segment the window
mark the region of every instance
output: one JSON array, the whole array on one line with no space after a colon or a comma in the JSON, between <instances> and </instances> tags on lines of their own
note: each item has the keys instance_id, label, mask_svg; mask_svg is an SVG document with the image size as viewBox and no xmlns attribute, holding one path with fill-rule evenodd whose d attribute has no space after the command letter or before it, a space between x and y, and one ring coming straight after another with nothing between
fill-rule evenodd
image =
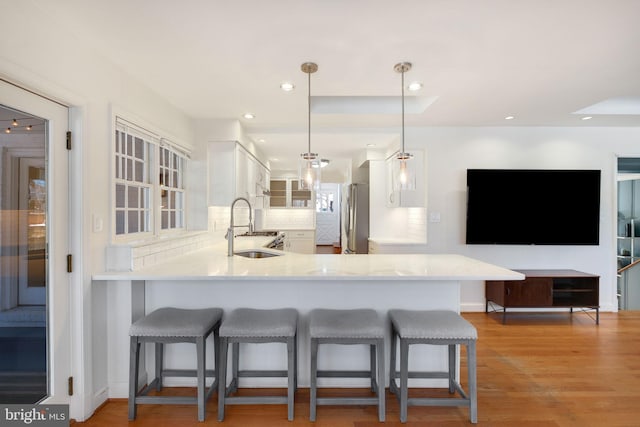
<instances>
[{"instance_id":1,"label":"window","mask_svg":"<svg viewBox=\"0 0 640 427\"><path fill-rule=\"evenodd\" d=\"M320 213L323 212L333 212L334 208L334 201L335 191L318 191L316 194L316 212Z\"/></svg>"},{"instance_id":2,"label":"window","mask_svg":"<svg viewBox=\"0 0 640 427\"><path fill-rule=\"evenodd\" d=\"M159 159L159 180L161 196L161 230L184 228L184 167L187 159L181 154L176 152L170 148L164 146L159 149L160 154Z\"/></svg>"},{"instance_id":3,"label":"window","mask_svg":"<svg viewBox=\"0 0 640 427\"><path fill-rule=\"evenodd\" d=\"M152 137L118 123L116 127L115 162L115 235L143 233L151 231L151 194L152 186L150 180L150 162Z\"/></svg>"},{"instance_id":4,"label":"window","mask_svg":"<svg viewBox=\"0 0 640 427\"><path fill-rule=\"evenodd\" d=\"M170 142L159 137L120 118L116 118L115 147L115 236L140 236L156 234L161 231L185 229L185 193L184 178L187 159L187 154ZM160 203L153 203L159 199Z\"/></svg>"}]
</instances>

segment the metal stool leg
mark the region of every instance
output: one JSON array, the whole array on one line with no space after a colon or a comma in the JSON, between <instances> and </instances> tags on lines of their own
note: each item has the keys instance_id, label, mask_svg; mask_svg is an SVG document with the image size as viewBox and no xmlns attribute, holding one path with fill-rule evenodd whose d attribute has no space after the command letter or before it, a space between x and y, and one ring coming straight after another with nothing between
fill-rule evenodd
<instances>
[{"instance_id":1,"label":"metal stool leg","mask_svg":"<svg viewBox=\"0 0 640 427\"><path fill-rule=\"evenodd\" d=\"M475 340L471 340L467 345L467 363L469 387L470 411L470 418L472 423L477 423L477 382L476 359L476 344Z\"/></svg>"},{"instance_id":2,"label":"metal stool leg","mask_svg":"<svg viewBox=\"0 0 640 427\"><path fill-rule=\"evenodd\" d=\"M218 359L219 363L218 370L218 375L219 379L218 386L218 421L223 421L224 419L226 391L227 369L228 344L228 340L225 336L220 339L220 355Z\"/></svg>"},{"instance_id":3,"label":"metal stool leg","mask_svg":"<svg viewBox=\"0 0 640 427\"><path fill-rule=\"evenodd\" d=\"M296 357L295 352L295 341L294 337L289 337L287 340L287 348L288 370L288 388L287 395L288 417L288 421L293 421L294 417L294 401L295 385L296 381L295 374Z\"/></svg>"},{"instance_id":4,"label":"metal stool leg","mask_svg":"<svg viewBox=\"0 0 640 427\"><path fill-rule=\"evenodd\" d=\"M311 338L311 347L310 351L311 357L311 366L310 389L310 420L315 422L316 418L317 394L317 362L318 342L316 338Z\"/></svg>"},{"instance_id":5,"label":"metal stool leg","mask_svg":"<svg viewBox=\"0 0 640 427\"><path fill-rule=\"evenodd\" d=\"M397 334L394 327L392 327L391 341L390 352L390 366L389 377L390 391L395 394L397 390L396 381L397 374L396 365L397 340Z\"/></svg>"},{"instance_id":6,"label":"metal stool leg","mask_svg":"<svg viewBox=\"0 0 640 427\"><path fill-rule=\"evenodd\" d=\"M197 386L198 416L198 420L202 422L205 418L205 375L206 347L204 337L198 337L196 341L197 361Z\"/></svg>"},{"instance_id":7,"label":"metal stool leg","mask_svg":"<svg viewBox=\"0 0 640 427\"><path fill-rule=\"evenodd\" d=\"M380 339L376 345L377 359L377 385L378 403L378 407L379 421L384 423L385 419L385 379L384 372L385 374L384 351L384 339ZM371 366L372 373L376 368L375 364Z\"/></svg>"},{"instance_id":8,"label":"metal stool leg","mask_svg":"<svg viewBox=\"0 0 640 427\"><path fill-rule=\"evenodd\" d=\"M128 411L129 420L135 420L137 413L137 408L135 400L138 389L139 359L140 344L138 341L137 337L130 337L130 349L129 390Z\"/></svg>"},{"instance_id":9,"label":"metal stool leg","mask_svg":"<svg viewBox=\"0 0 640 427\"><path fill-rule=\"evenodd\" d=\"M157 342L155 345L155 378L157 379L156 386L156 391L161 391L163 386L163 382L162 373L164 364L163 357L164 351L164 347L163 343Z\"/></svg>"},{"instance_id":10,"label":"metal stool leg","mask_svg":"<svg viewBox=\"0 0 640 427\"><path fill-rule=\"evenodd\" d=\"M457 367L456 348L456 344L450 344L446 347L448 347L448 373L449 389L449 393L451 394L455 393L455 387Z\"/></svg>"},{"instance_id":11,"label":"metal stool leg","mask_svg":"<svg viewBox=\"0 0 640 427\"><path fill-rule=\"evenodd\" d=\"M399 340L400 342L400 419L403 424L407 421L408 405L408 360L409 344L401 336Z\"/></svg>"}]
</instances>

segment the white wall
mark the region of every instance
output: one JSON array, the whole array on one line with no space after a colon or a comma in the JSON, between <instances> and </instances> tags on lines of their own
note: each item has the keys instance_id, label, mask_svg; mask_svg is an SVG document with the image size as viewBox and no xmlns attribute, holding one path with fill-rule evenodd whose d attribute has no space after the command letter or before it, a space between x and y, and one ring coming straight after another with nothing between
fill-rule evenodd
<instances>
[{"instance_id":1,"label":"white wall","mask_svg":"<svg viewBox=\"0 0 640 427\"><path fill-rule=\"evenodd\" d=\"M74 132L74 150L71 154L72 178L75 187L80 188L79 194L73 194L75 205L72 209L79 218L71 223L74 254L76 282L71 283L73 299L71 314L75 336L74 361L75 392L70 416L82 421L106 396L105 389L109 372L107 365L105 337L109 326L104 322L107 296L105 287L91 286L91 273L104 270L104 250L109 241L110 196L111 190L110 181L112 150L111 107L115 106L166 132L167 136L186 144L193 144L193 124L188 117L113 64L96 55L83 39L66 31L64 26L56 25L49 10L43 10L29 1L15 3L0 15L0 27L5 36L0 38L0 76L72 106L71 125ZM92 232L92 216L103 219L105 226L102 231Z\"/></svg>"},{"instance_id":2,"label":"white wall","mask_svg":"<svg viewBox=\"0 0 640 427\"><path fill-rule=\"evenodd\" d=\"M429 253L458 253L510 268L547 269L574 269L600 275L600 299L603 310L616 310L616 285L615 231L616 223L616 183L615 178L616 156L640 156L640 128L513 128L455 128L407 129L406 138L408 147L425 148L428 153L427 202L428 212L440 213L441 222L427 224L427 247ZM600 246L513 246L465 245L466 168L537 168L598 169L602 171ZM484 283L465 283L462 288L463 310L484 310ZM558 215L550 206L549 215ZM571 217L566 220L570 226Z\"/></svg>"}]
</instances>

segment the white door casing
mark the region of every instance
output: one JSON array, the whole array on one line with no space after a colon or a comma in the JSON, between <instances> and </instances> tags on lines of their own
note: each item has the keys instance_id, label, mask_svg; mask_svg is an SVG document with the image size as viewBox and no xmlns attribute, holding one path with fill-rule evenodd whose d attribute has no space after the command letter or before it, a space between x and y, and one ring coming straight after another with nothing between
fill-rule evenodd
<instances>
[{"instance_id":1,"label":"white door casing","mask_svg":"<svg viewBox=\"0 0 640 427\"><path fill-rule=\"evenodd\" d=\"M71 371L71 359L69 278L66 269L66 258L69 251L69 226L68 221L69 205L68 152L66 148L66 134L68 127L68 108L64 106L8 83L0 80L0 103L14 109L46 120L47 202L48 200L47 215L48 222L47 233L48 256L47 265L47 331L49 396L43 402L53 404L69 404L68 381Z\"/></svg>"}]
</instances>

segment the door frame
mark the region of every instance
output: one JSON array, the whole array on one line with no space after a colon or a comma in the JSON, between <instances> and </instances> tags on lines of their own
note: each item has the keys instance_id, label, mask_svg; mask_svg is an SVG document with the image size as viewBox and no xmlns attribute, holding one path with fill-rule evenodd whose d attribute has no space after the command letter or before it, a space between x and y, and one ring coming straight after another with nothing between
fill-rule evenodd
<instances>
[{"instance_id":1,"label":"door frame","mask_svg":"<svg viewBox=\"0 0 640 427\"><path fill-rule=\"evenodd\" d=\"M47 236L48 253L47 272L47 336L48 396L41 403L56 404L69 404L68 381L71 376L72 356L71 341L71 315L72 309L70 305L71 285L70 278L66 270L66 257L70 250L70 205L69 154L66 149L66 136L69 125L69 110L67 106L0 78L0 98L7 107L47 120L46 141L48 219Z\"/></svg>"}]
</instances>

